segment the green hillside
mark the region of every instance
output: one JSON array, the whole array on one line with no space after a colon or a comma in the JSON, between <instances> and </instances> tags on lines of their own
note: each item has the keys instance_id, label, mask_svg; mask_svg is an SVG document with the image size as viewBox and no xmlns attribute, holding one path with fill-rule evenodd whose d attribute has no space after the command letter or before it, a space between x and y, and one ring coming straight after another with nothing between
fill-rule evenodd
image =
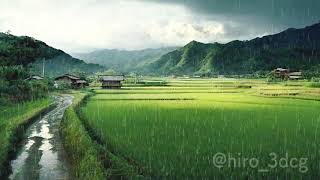
<instances>
[{"instance_id":1,"label":"green hillside","mask_svg":"<svg viewBox=\"0 0 320 180\"><path fill-rule=\"evenodd\" d=\"M43 63L43 59L45 59L45 70L47 75L54 76L59 75L65 73L70 73L74 71L82 71L86 73L92 73L103 70L103 67L95 64L88 64L81 60L74 58L62 51L51 47L44 43L31 37L23 36L16 36L4 33L0 33L0 66L6 66L21 65L25 67L29 67L35 74L39 74L42 70Z\"/></svg>"}]
</instances>

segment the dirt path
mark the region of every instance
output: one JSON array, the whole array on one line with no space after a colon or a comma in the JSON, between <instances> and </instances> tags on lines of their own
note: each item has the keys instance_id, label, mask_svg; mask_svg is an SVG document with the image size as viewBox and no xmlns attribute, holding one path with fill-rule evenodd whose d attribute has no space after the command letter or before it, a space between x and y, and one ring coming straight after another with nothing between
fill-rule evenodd
<instances>
[{"instance_id":1,"label":"dirt path","mask_svg":"<svg viewBox=\"0 0 320 180\"><path fill-rule=\"evenodd\" d=\"M30 126L26 132L26 134L21 146L15 159L10 162L12 172L9 177L9 179L38 179L42 180L59 179L72 179L69 173L69 169L70 167L66 159L66 154L63 148L59 132L59 126L64 113L66 108L72 104L72 96L60 96L54 98L57 105L54 109L38 119L35 123Z\"/></svg>"}]
</instances>

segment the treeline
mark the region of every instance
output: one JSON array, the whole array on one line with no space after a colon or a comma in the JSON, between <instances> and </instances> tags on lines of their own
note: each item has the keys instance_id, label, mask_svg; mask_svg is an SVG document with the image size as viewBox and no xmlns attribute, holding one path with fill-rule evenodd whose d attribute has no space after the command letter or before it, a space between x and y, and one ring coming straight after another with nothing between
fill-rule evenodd
<instances>
[{"instance_id":1,"label":"treeline","mask_svg":"<svg viewBox=\"0 0 320 180\"><path fill-rule=\"evenodd\" d=\"M45 80L38 81L36 80L27 80L30 76L29 72L22 66L0 66L0 103L1 105L10 103L14 103L32 100L44 97L48 95L49 89L49 81Z\"/></svg>"}]
</instances>

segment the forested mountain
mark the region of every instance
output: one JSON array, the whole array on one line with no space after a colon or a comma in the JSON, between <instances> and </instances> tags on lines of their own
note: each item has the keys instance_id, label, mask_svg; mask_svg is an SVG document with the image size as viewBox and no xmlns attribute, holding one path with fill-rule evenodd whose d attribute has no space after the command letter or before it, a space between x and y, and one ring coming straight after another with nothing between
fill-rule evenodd
<instances>
[{"instance_id":1,"label":"forested mountain","mask_svg":"<svg viewBox=\"0 0 320 180\"><path fill-rule=\"evenodd\" d=\"M45 71L47 75L54 76L65 73L70 73L73 71L81 71L87 73L93 73L104 69L103 67L95 64L88 64L81 60L74 58L62 51L51 47L46 44L45 43L30 37L24 36L20 37L4 33L0 33L0 65L3 66L21 65L28 68L36 73L42 72L43 63L43 59L45 59Z\"/></svg>"},{"instance_id":2,"label":"forested mountain","mask_svg":"<svg viewBox=\"0 0 320 180\"><path fill-rule=\"evenodd\" d=\"M217 43L213 44L204 44L199 42L193 41L181 48L164 55L160 58L144 67L143 68L148 69L150 73L163 74L241 74L254 73L260 71L270 71L275 68L278 67L288 68L294 70L308 70L319 67L320 61L320 23L300 29L294 29L292 28L277 34L254 39L249 41L235 41L225 44L221 44Z\"/></svg>"},{"instance_id":3,"label":"forested mountain","mask_svg":"<svg viewBox=\"0 0 320 180\"><path fill-rule=\"evenodd\" d=\"M118 72L130 72L138 70L143 71L142 67L146 67L150 63L158 59L163 55L177 49L177 47L169 47L167 48L149 49L130 51L125 50L107 49L100 50L94 51L90 53L74 54L74 56L84 60L89 63L94 63L102 65L109 69L113 69Z\"/></svg>"},{"instance_id":4,"label":"forested mountain","mask_svg":"<svg viewBox=\"0 0 320 180\"><path fill-rule=\"evenodd\" d=\"M294 29L292 28L277 34L254 39L249 41L235 41L225 44L214 43L212 44L206 44L194 41L181 48L170 48L148 49L137 51L111 50L101 50L86 54L77 54L77 56L89 63L96 63L105 66L104 67L94 64L88 64L81 60L74 58L62 51L51 47L42 42L26 36L19 37L3 33L0 33L0 65L22 65L29 68L36 73L42 72L43 62L45 65L45 73L50 76L77 71L81 71L87 73L92 73L106 69L113 69L119 73L123 73L136 72L144 74L170 75L173 74L204 74L208 75L215 74L244 74L260 72L262 71L267 72L277 67L288 68L292 70L319 70L320 58L320 23L300 29Z\"/></svg>"}]
</instances>

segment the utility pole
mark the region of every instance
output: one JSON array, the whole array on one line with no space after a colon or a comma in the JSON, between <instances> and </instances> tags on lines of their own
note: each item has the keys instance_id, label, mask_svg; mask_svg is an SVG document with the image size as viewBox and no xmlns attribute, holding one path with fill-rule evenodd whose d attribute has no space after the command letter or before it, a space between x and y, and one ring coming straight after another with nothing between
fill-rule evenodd
<instances>
[{"instance_id":1,"label":"utility pole","mask_svg":"<svg viewBox=\"0 0 320 180\"><path fill-rule=\"evenodd\" d=\"M43 63L42 76L44 79L45 71L45 58L43 58Z\"/></svg>"}]
</instances>

